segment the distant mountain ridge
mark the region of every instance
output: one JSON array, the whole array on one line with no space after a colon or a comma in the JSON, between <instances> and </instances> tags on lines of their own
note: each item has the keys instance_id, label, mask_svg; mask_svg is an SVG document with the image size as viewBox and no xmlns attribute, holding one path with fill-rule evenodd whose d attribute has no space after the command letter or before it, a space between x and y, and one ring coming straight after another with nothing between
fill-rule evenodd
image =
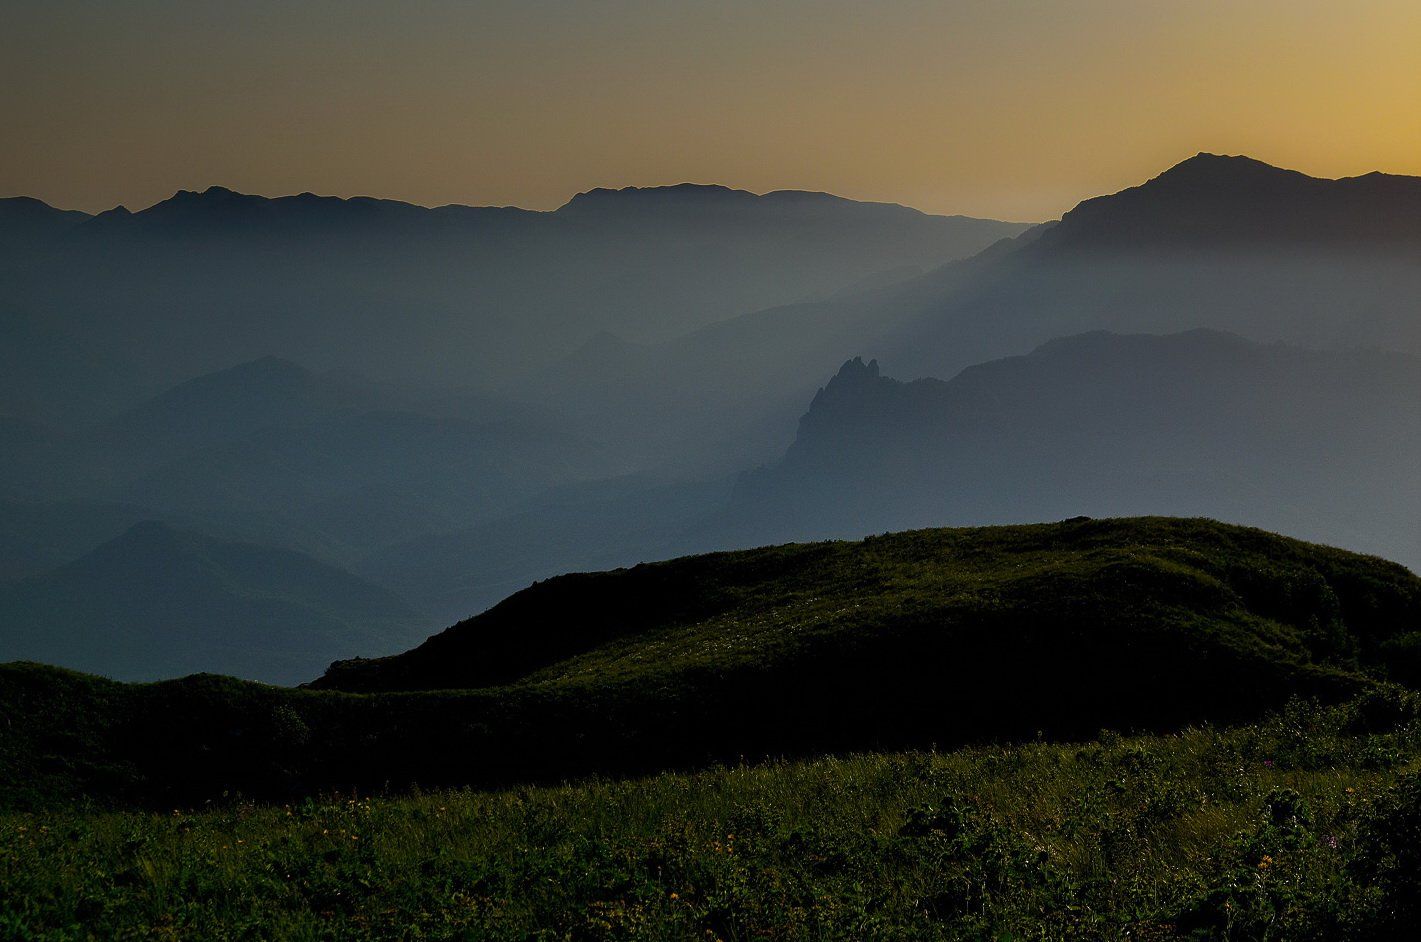
<instances>
[{"instance_id":1,"label":"distant mountain ridge","mask_svg":"<svg viewBox=\"0 0 1421 942\"><path fill-rule=\"evenodd\" d=\"M1035 251L1111 248L1136 252L1158 247L1270 241L1371 251L1378 245L1421 247L1421 178L1372 172L1363 176L1330 180L1279 168L1248 157L1201 153L1175 166L1147 182L1111 195L1085 200L1070 211L1037 244Z\"/></svg>"},{"instance_id":2,"label":"distant mountain ridge","mask_svg":"<svg viewBox=\"0 0 1421 942\"><path fill-rule=\"evenodd\" d=\"M18 348L36 331L83 339L159 386L273 352L321 371L346 368L385 380L445 383L467 380L470 364L479 363L478 383L487 390L518 386L604 330L633 341L670 337L723 318L789 301L826 296L863 278L906 266L929 267L973 254L1026 225L927 214L892 204L860 203L823 194L774 193L763 196L724 187L690 185L582 193L554 212L453 205L431 208L389 200L298 195L268 198L219 187L186 191L134 213L123 207L71 221L27 255L0 266L0 295L8 300L4 331ZM27 378L26 398L38 400L85 388L76 372ZM110 408L111 398L99 395L91 408Z\"/></svg>"},{"instance_id":3,"label":"distant mountain ridge","mask_svg":"<svg viewBox=\"0 0 1421 942\"><path fill-rule=\"evenodd\" d=\"M78 211L57 209L40 200L28 197L0 198L0 270L21 265L43 254L49 246L90 218L88 214Z\"/></svg>"},{"instance_id":4,"label":"distant mountain ridge","mask_svg":"<svg viewBox=\"0 0 1421 942\"><path fill-rule=\"evenodd\" d=\"M1421 355L1421 322L1415 315L1415 299L1421 296L1421 178L1372 174L1339 180L1314 178L1247 158L1197 155L1134 188L1084 201L1058 222L1042 224L968 258L854 293L786 305L725 320L666 343L622 350L612 379L599 376L595 361L574 364L550 392L554 402L631 438L645 430L679 429L688 443L712 439L721 452L741 446L747 463L772 459L773 441L793 432L795 419L824 376L856 352L876 358L892 375L949 377L974 364L1018 354L1058 337L1091 331L1168 334L1203 327L1252 339L1328 349L1364 346Z\"/></svg>"}]
</instances>

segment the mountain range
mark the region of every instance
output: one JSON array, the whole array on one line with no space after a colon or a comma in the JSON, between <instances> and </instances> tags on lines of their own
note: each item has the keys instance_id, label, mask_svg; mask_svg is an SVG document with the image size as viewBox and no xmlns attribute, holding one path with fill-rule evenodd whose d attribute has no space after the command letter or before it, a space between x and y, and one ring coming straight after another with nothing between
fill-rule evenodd
<instances>
[{"instance_id":1,"label":"mountain range","mask_svg":"<svg viewBox=\"0 0 1421 942\"><path fill-rule=\"evenodd\" d=\"M605 329L632 340L668 337L715 320L778 303L826 295L879 272L929 267L969 255L1025 226L970 218L932 216L897 205L860 203L819 193L777 192L761 196L721 186L684 186L582 193L554 213L495 207L446 206L433 209L386 200L321 197L309 193L272 199L219 188L185 192L136 213L122 207L84 219L27 202L0 215L0 245L19 240L29 247L23 263L0 265L3 336L9 343L85 343L105 352L110 368L156 386L274 353L322 370L351 369L389 380L497 386L556 360ZM44 418L65 384L80 381L52 356L53 376L31 376L26 402ZM90 411L111 406L95 392Z\"/></svg>"},{"instance_id":2,"label":"mountain range","mask_svg":"<svg viewBox=\"0 0 1421 942\"><path fill-rule=\"evenodd\" d=\"M1374 174L1342 180L1317 179L1246 158L1199 154L1135 188L1085 201L1057 222L1044 224L969 258L894 284L743 315L654 346L629 345L573 360L543 394L612 438L634 442L652 433L663 450L693 450L697 441L711 440L719 450L734 449L742 464L770 460L819 383L813 382L854 353L875 357L894 375L950 377L969 365L1023 352L1058 337L1089 331L1170 333L1202 327L1239 334L1249 340L1329 348L1372 346L1421 355L1421 327L1413 303L1421 287L1421 178Z\"/></svg>"},{"instance_id":3,"label":"mountain range","mask_svg":"<svg viewBox=\"0 0 1421 942\"><path fill-rule=\"evenodd\" d=\"M1421 566L1421 360L1413 299L1421 295L1421 179L1380 175L1324 181L1243 158L1200 154L1133 188L1085 201L1057 222L1029 226L947 217L793 190L759 195L709 185L587 191L553 213L301 196L268 199L220 189L183 193L139 213L65 214L30 200L0 202L0 364L0 586L0 635L92 638L108 592L151 660L135 664L120 643L103 649L123 676L157 677L206 667L280 683L309 678L332 660L388 652L388 635L321 601L337 579L364 586L381 623L422 634L476 614L537 579L695 553L912 528L1164 513L1248 523ZM224 632L193 631L194 614L223 607L210 580L148 580L142 600L124 594L118 560L140 572L188 571L220 544L291 559L312 585L276 622L320 637L320 652L294 638L291 659L231 661ZM60 663L102 671L104 664L63 645L48 650ZM243 598L295 596L223 576Z\"/></svg>"}]
</instances>

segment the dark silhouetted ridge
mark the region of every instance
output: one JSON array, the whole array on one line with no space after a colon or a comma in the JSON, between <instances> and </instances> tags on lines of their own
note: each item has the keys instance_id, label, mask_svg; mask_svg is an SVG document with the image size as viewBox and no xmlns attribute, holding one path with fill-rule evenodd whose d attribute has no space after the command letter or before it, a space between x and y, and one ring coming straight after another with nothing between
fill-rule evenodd
<instances>
[{"instance_id":1,"label":"dark silhouetted ridge","mask_svg":"<svg viewBox=\"0 0 1421 942\"><path fill-rule=\"evenodd\" d=\"M1221 248L1240 243L1287 245L1306 244L1341 246L1421 242L1421 178L1378 174L1333 180L1312 177L1244 156L1224 156L1200 153L1139 186L1082 202L1036 243L1043 249L1118 249L1132 252L1164 247Z\"/></svg>"},{"instance_id":2,"label":"dark silhouetted ridge","mask_svg":"<svg viewBox=\"0 0 1421 942\"><path fill-rule=\"evenodd\" d=\"M577 194L555 212L565 215L588 213L676 209L681 210L702 210L731 205L742 205L762 199L755 194L716 184L683 183L674 185L655 187L597 188Z\"/></svg>"},{"instance_id":3,"label":"dark silhouetted ridge","mask_svg":"<svg viewBox=\"0 0 1421 942\"><path fill-rule=\"evenodd\" d=\"M1383 561L1205 520L1138 518L888 534L857 542L800 544L694 557L542 581L398 657L338 663L309 691L283 691L206 676L154 685L122 686L30 665L0 667L0 710L13 721L5 740L7 768L44 769L56 788L153 804L219 795L278 796L352 788L500 784L829 752L939 747L965 742L1089 736L1099 729L1146 730L1243 720L1297 696L1336 699L1377 688L1421 618L1421 580ZM72 769L123 768L123 776L86 776Z\"/></svg>"}]
</instances>

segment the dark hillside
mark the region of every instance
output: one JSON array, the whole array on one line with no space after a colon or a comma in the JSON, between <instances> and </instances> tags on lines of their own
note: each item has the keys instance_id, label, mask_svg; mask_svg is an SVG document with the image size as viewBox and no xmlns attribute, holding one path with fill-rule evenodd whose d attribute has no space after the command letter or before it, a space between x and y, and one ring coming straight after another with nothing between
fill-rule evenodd
<instances>
[{"instance_id":1,"label":"dark hillside","mask_svg":"<svg viewBox=\"0 0 1421 942\"><path fill-rule=\"evenodd\" d=\"M0 712L12 720L5 734L6 800L23 802L26 789L162 804L235 793L276 796L346 787L504 783L693 766L709 761L1024 738L1087 736L1104 727L1147 730L1247 718L1299 694L1334 699L1367 688L1390 670L1403 679L1421 620L1421 580L1395 564L1204 520L1143 519L894 534L855 543L789 545L551 579L397 658L339 664L310 690L286 690L208 676L131 687L21 664L0 673Z\"/></svg>"}]
</instances>

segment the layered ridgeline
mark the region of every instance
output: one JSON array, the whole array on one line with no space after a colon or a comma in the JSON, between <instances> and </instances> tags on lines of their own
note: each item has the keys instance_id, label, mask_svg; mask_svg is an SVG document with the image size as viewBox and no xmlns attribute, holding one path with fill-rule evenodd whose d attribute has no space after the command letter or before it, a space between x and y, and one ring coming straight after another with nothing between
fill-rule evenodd
<instances>
[{"instance_id":1,"label":"layered ridgeline","mask_svg":"<svg viewBox=\"0 0 1421 942\"><path fill-rule=\"evenodd\" d=\"M1169 335L1085 334L1049 342L1029 354L980 363L949 379L893 380L874 361L851 360L811 399L804 399L798 431L768 466L716 484L575 487L499 521L395 543L354 563L356 571L430 607L431 614L457 618L490 605L520 583L564 571L791 540L856 537L899 529L1157 513L1207 517L1256 526L1421 565L1421 363L1417 357L1375 350L1320 350L1281 344L1258 344L1224 332L1198 330Z\"/></svg>"},{"instance_id":2,"label":"layered ridgeline","mask_svg":"<svg viewBox=\"0 0 1421 942\"><path fill-rule=\"evenodd\" d=\"M313 371L282 358L267 357L183 382L103 422L59 432L32 435L9 446L0 475L0 494L29 509L11 515L21 525L61 527L73 516L64 509L78 500L148 509L142 518L180 521L213 533L301 549L343 565L389 543L434 531L464 527L497 514L550 487L626 471L626 462L543 412L456 387L391 386L346 373ZM12 534L16 541L33 543L46 537L30 532ZM0 558L12 536L0 536Z\"/></svg>"},{"instance_id":3,"label":"layered ridgeline","mask_svg":"<svg viewBox=\"0 0 1421 942\"><path fill-rule=\"evenodd\" d=\"M784 191L761 196L721 186L687 186L584 192L553 213L494 207L447 206L433 209L387 200L294 196L271 199L218 188L182 193L137 213L121 208L81 220L31 201L0 205L0 247L22 241L29 251L0 262L6 345L57 346L79 337L134 375L162 383L273 352L319 367L364 369L391 378L449 381L477 368L482 382L505 380L569 352L603 329L633 340L667 337L737 313L828 294L885 271L913 271L970 255L1025 226L971 218L933 216L895 205L854 202L825 194ZM92 387L77 350L54 363L48 386L35 374L25 404L43 416L68 383ZM99 411L111 404L95 398L87 406Z\"/></svg>"},{"instance_id":4,"label":"layered ridgeline","mask_svg":"<svg viewBox=\"0 0 1421 942\"><path fill-rule=\"evenodd\" d=\"M283 690L209 676L134 687L25 664L4 668L0 704L11 721L0 741L6 796L83 794L160 803L228 792L273 795L333 788L504 782L596 772L621 773L716 760L1039 736L1079 736L1106 727L1144 729L1247 717L1298 694L1337 698L1369 688L1379 677L1416 681L1421 580L1393 563L1200 520L1141 519L894 534L856 543L802 544L682 559L605 573L563 576L534 586L401 656L337 664L309 690Z\"/></svg>"},{"instance_id":5,"label":"layered ridgeline","mask_svg":"<svg viewBox=\"0 0 1421 942\"><path fill-rule=\"evenodd\" d=\"M905 383L881 375L877 362L849 361L815 397L784 460L741 481L722 540L855 535L949 521L964 524L1149 513L1208 516L1355 548L1421 567L1421 369L1421 358L1373 350L1321 351L1279 344L1259 345L1230 334L1198 330L1165 336L1092 333L1049 342L1029 354L975 365L947 381L923 379Z\"/></svg>"},{"instance_id":6,"label":"layered ridgeline","mask_svg":"<svg viewBox=\"0 0 1421 942\"><path fill-rule=\"evenodd\" d=\"M139 523L73 562L0 588L0 660L35 660L130 680L166 679L204 670L287 684L299 683L328 662L330 652L372 645L394 652L419 637L425 624L393 593L297 552L222 540L150 521Z\"/></svg>"},{"instance_id":7,"label":"layered ridgeline","mask_svg":"<svg viewBox=\"0 0 1421 942\"><path fill-rule=\"evenodd\" d=\"M742 316L653 347L599 348L570 363L548 382L548 392L559 404L629 437L695 422L695 432L726 444L756 433L763 448L788 433L821 376L854 352L876 357L891 375L948 377L975 363L1020 353L1063 335L1095 330L1168 333L1203 327L1231 332L1257 342L1281 341L1326 349L1369 345L1421 355L1421 323L1414 315L1414 299L1421 295L1421 178L1375 174L1340 180L1317 179L1245 158L1200 154L1131 189L1085 201L1062 218L972 258L896 284Z\"/></svg>"}]
</instances>

